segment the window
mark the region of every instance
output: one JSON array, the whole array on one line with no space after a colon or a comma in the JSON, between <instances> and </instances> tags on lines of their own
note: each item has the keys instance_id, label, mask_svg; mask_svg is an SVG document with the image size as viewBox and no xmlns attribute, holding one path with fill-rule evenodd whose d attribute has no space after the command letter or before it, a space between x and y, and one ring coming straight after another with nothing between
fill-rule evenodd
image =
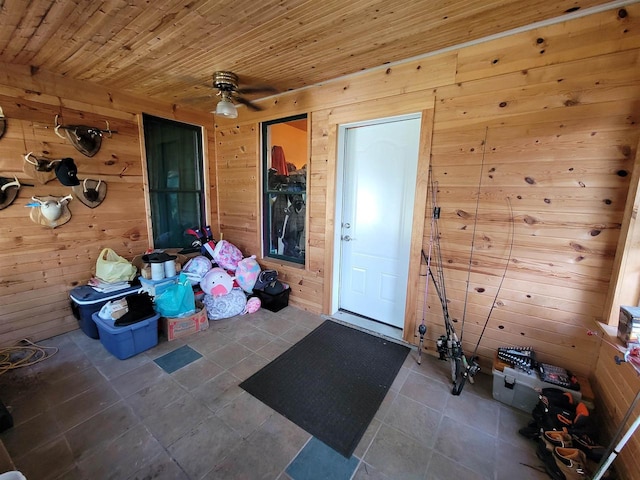
<instances>
[{"instance_id":1,"label":"window","mask_svg":"<svg viewBox=\"0 0 640 480\"><path fill-rule=\"evenodd\" d=\"M306 242L307 159L308 155L307 114L262 123L263 193L263 247L265 256L289 261L301 264L305 264Z\"/></svg>"},{"instance_id":2,"label":"window","mask_svg":"<svg viewBox=\"0 0 640 480\"><path fill-rule=\"evenodd\" d=\"M189 228L204 226L206 217L204 204L202 128L144 114L143 119L149 191L154 248L190 247L193 237L184 232Z\"/></svg>"}]
</instances>

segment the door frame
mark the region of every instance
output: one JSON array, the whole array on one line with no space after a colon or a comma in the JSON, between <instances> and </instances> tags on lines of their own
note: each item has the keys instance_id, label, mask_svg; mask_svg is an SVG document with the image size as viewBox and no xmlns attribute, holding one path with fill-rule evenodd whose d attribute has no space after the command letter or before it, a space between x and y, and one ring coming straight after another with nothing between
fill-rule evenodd
<instances>
[{"instance_id":1,"label":"door frame","mask_svg":"<svg viewBox=\"0 0 640 480\"><path fill-rule=\"evenodd\" d=\"M340 140L339 129L341 125L369 123L377 119L388 119L416 113L415 102L408 102L404 105L396 104L371 105L371 109L365 108L359 116L352 106L340 107L328 112L327 182L325 220L325 252L324 269L323 310L324 314L333 315L337 310L337 288L340 282L335 278L339 271L335 266L339 259L339 244L336 240L336 234L339 241L340 221L336 216L338 193L342 191L342 179L338 180L338 153L343 145L338 145ZM421 251L423 242L428 181L434 118L435 97L425 99L421 113L420 140L412 228L409 269L405 310L405 320L402 338L407 342L417 344L417 316L418 312L417 305L419 292L420 276Z\"/></svg>"},{"instance_id":2,"label":"door frame","mask_svg":"<svg viewBox=\"0 0 640 480\"><path fill-rule=\"evenodd\" d=\"M338 125L337 138L338 143L336 163L337 170L336 175L335 204L334 218L336 226L342 226L343 204L343 197L345 185L346 149L345 143L347 131L354 128L372 126L421 118L421 112L399 115L356 122L347 123ZM331 283L331 315L335 314L339 308L339 294L340 284L342 251L341 228L336 227L334 233L334 237L333 242L335 251L333 255L333 277ZM419 159L415 162L418 168ZM413 221L411 227L413 232L414 225ZM406 298L405 300L405 314L406 312ZM420 152L419 145L418 146L418 154ZM408 278L404 280L408 283Z\"/></svg>"}]
</instances>

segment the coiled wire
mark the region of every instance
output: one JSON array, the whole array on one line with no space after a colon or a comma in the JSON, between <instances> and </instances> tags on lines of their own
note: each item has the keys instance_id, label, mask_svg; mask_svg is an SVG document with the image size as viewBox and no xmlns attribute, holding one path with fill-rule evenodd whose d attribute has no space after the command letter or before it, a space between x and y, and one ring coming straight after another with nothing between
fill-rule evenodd
<instances>
[{"instance_id":1,"label":"coiled wire","mask_svg":"<svg viewBox=\"0 0 640 480\"><path fill-rule=\"evenodd\" d=\"M19 368L34 365L47 359L59 352L57 347L49 347L36 344L27 339L23 339L19 345L6 347L0 347L0 376L8 371Z\"/></svg>"}]
</instances>

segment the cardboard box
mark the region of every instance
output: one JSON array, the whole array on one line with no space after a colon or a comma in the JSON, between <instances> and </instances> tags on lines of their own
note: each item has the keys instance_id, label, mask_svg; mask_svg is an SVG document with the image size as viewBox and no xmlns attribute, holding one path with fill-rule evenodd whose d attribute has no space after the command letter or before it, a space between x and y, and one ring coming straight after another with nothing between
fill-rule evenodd
<instances>
[{"instance_id":1,"label":"cardboard box","mask_svg":"<svg viewBox=\"0 0 640 480\"><path fill-rule=\"evenodd\" d=\"M165 250L165 252L172 255L177 255L175 260L176 264L176 271L179 272L182 266L187 262L189 258L187 256L173 252L169 250ZM145 255L141 253L133 258L131 263L140 271L144 268L150 264L144 262L141 258Z\"/></svg>"},{"instance_id":2,"label":"cardboard box","mask_svg":"<svg viewBox=\"0 0 640 480\"><path fill-rule=\"evenodd\" d=\"M207 329L209 325L206 308L202 304L196 303L197 312L191 315L184 317L162 317L160 323L162 332L166 338L170 341L190 335Z\"/></svg>"}]
</instances>

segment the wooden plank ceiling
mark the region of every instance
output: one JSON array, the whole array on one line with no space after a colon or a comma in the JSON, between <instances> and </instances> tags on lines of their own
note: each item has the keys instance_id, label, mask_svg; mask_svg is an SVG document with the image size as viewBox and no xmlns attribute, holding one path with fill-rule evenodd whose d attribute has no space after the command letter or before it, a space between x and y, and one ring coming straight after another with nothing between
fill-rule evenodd
<instances>
[{"instance_id":1,"label":"wooden plank ceiling","mask_svg":"<svg viewBox=\"0 0 640 480\"><path fill-rule=\"evenodd\" d=\"M238 74L243 85L270 85L283 92L322 82L366 69L412 57L580 10L609 2L605 0L370 0L236 0L232 2L217 0L48 0L11 1L0 0L0 62L29 66L71 78L91 81L107 87L207 111L213 108L212 73L217 70L231 70Z\"/></svg>"}]
</instances>

